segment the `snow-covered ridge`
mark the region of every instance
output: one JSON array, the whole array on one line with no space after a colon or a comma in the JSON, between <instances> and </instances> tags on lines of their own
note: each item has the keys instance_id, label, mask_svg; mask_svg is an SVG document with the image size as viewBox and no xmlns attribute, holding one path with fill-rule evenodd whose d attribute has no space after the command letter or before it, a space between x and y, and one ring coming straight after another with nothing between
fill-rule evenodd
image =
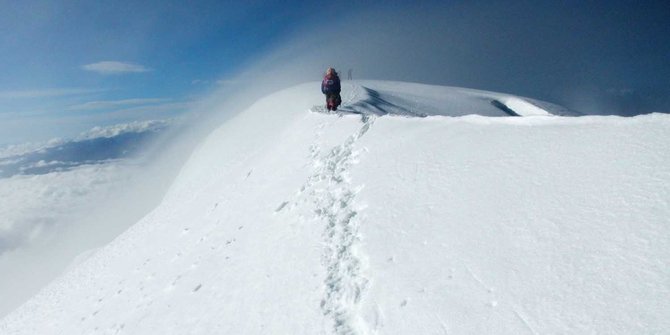
<instances>
[{"instance_id":1,"label":"snow-covered ridge","mask_svg":"<svg viewBox=\"0 0 670 335\"><path fill-rule=\"evenodd\" d=\"M350 101L349 105L359 113L382 115L393 115L426 117L427 116L460 116L471 115L494 116L548 116L552 115L575 116L579 114L553 104L511 95L486 91L455 87L434 86L421 84L397 82L359 81L350 86L343 99Z\"/></svg>"},{"instance_id":2,"label":"snow-covered ridge","mask_svg":"<svg viewBox=\"0 0 670 335\"><path fill-rule=\"evenodd\" d=\"M669 271L670 154L665 148L670 135L670 116L657 114L632 118L606 117L491 117L510 115L491 103L496 100L519 115L542 114L528 104L550 113L550 108L510 95L416 84L369 81L344 85L342 113L332 115L312 112L324 103L316 82L301 85L267 96L217 129L197 148L160 204L153 212L0 322L0 334L188 333L193 334L422 334L495 332L501 334L544 333L661 333L670 328L665 312L670 309Z\"/></svg>"}]
</instances>

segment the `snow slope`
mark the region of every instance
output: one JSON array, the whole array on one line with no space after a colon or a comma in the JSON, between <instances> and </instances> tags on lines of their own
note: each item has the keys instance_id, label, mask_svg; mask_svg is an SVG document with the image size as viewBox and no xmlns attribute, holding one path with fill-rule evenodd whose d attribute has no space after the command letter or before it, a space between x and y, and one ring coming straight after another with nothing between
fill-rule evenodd
<instances>
[{"instance_id":1,"label":"snow slope","mask_svg":"<svg viewBox=\"0 0 670 335\"><path fill-rule=\"evenodd\" d=\"M502 94L416 84L369 81L344 85L342 115L311 112L324 102L314 82L269 95L217 129L195 151L159 207L111 243L93 254L0 322L1 334L509 334L664 333L670 329L670 250L669 246L670 152L665 148L670 136L670 116L654 114L632 118L608 117L556 117L551 105ZM529 117L495 117L512 113Z\"/></svg>"}]
</instances>

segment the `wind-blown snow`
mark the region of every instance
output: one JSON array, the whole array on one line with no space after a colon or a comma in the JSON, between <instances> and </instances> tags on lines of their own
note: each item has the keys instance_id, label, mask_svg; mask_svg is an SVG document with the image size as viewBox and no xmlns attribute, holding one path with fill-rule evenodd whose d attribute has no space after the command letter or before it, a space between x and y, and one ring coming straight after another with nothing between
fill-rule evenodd
<instances>
[{"instance_id":1,"label":"wind-blown snow","mask_svg":"<svg viewBox=\"0 0 670 335\"><path fill-rule=\"evenodd\" d=\"M73 220L79 208L94 206L106 196L96 197L96 194L111 192L115 184L120 185L129 180L134 172L133 165L137 165L122 159L136 156L139 148L145 145L167 127L166 121L147 121L106 127L97 127L81 135L76 141L50 141L37 149L7 157L0 158L0 197L5 200L0 204L0 217L4 218L0 224L0 255L29 238L46 233L60 222Z\"/></svg>"},{"instance_id":2,"label":"wind-blown snow","mask_svg":"<svg viewBox=\"0 0 670 335\"><path fill-rule=\"evenodd\" d=\"M197 148L158 207L120 237L85 260L0 322L1 334L161 333L166 334L396 334L495 333L501 334L592 333L622 334L661 333L670 329L666 311L670 310L670 251L669 246L670 154L666 148L670 126L670 116L654 114L632 118L608 117L556 117L560 109L509 95L406 83L364 82L344 85L342 115L315 113L324 102L314 82L269 95L218 128ZM506 117L509 111L530 117Z\"/></svg>"},{"instance_id":3,"label":"wind-blown snow","mask_svg":"<svg viewBox=\"0 0 670 335\"><path fill-rule=\"evenodd\" d=\"M166 131L168 125L167 121L148 121L97 128L82 134L76 140L53 140L39 145L28 151L20 151L18 147L9 148L5 153L14 153L5 157L0 154L0 262L0 316L4 316L36 293L42 287L61 274L74 257L86 250L106 244L149 211L159 202L160 198L153 200L144 188L156 183L146 176L156 171L147 172L147 153L140 151ZM116 206L123 206L121 214Z\"/></svg>"}]
</instances>

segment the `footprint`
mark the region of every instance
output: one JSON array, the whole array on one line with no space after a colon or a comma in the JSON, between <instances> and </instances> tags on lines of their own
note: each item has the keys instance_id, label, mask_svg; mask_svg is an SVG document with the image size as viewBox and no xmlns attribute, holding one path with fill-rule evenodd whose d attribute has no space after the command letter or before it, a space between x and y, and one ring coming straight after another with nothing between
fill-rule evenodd
<instances>
[{"instance_id":1,"label":"footprint","mask_svg":"<svg viewBox=\"0 0 670 335\"><path fill-rule=\"evenodd\" d=\"M286 204L287 206L289 202L287 201L283 201L285 202L282 202L279 206L275 211L275 212L279 212L280 211L286 207Z\"/></svg>"}]
</instances>

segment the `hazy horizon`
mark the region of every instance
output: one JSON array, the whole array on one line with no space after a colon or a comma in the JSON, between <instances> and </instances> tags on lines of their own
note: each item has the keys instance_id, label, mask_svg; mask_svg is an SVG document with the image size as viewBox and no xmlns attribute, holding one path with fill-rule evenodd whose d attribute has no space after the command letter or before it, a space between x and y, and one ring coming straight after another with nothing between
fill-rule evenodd
<instances>
[{"instance_id":1,"label":"hazy horizon","mask_svg":"<svg viewBox=\"0 0 670 335\"><path fill-rule=\"evenodd\" d=\"M416 2L392 1L382 5L330 4L321 6L297 2L242 5L205 1L182 7L175 2L122 3L98 5L54 1L30 2L7 3L1 16L0 49L2 55L0 89L0 144L41 141L56 137L70 138L92 127L144 120L178 117L203 105L199 103L210 95L227 94L241 86L265 85L269 91L320 78L326 66L335 66L342 71L353 69L354 79L383 79L465 87L520 95L556 103L586 114L633 115L654 112L668 112L669 93L667 57L670 51L669 7L662 2L613 1L606 4L575 2L564 3L515 1L503 3L476 2Z\"/></svg>"}]
</instances>

